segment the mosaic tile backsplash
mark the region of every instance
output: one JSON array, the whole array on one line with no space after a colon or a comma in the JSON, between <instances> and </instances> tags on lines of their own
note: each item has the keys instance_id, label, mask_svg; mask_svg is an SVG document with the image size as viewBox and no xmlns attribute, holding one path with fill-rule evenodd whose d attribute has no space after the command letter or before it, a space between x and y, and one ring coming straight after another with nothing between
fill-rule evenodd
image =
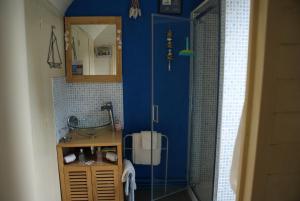
<instances>
[{"instance_id":1,"label":"mosaic tile backsplash","mask_svg":"<svg viewBox=\"0 0 300 201\"><path fill-rule=\"evenodd\" d=\"M123 125L124 120L123 117L123 88L122 83L96 83L91 84L87 83L66 83L65 77L58 77L53 79L53 98L55 114L56 131L57 141L66 134L67 130L67 118L72 115L77 116L79 119L81 127L95 126L102 125L109 122L109 117L107 111L101 111L101 106L106 102L111 101L113 105L115 119L120 121Z\"/></svg>"}]
</instances>

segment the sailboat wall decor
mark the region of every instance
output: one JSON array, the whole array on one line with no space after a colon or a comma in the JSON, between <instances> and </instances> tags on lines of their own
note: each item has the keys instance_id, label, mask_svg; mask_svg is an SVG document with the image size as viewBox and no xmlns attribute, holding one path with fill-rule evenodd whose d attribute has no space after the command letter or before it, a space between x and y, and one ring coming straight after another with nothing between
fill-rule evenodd
<instances>
[{"instance_id":1,"label":"sailboat wall decor","mask_svg":"<svg viewBox=\"0 0 300 201\"><path fill-rule=\"evenodd\" d=\"M55 26L52 26L51 29L51 34L49 47L48 54L47 62L50 68L61 68L62 66L62 62L61 57L58 46L57 39L57 38L54 32Z\"/></svg>"}]
</instances>

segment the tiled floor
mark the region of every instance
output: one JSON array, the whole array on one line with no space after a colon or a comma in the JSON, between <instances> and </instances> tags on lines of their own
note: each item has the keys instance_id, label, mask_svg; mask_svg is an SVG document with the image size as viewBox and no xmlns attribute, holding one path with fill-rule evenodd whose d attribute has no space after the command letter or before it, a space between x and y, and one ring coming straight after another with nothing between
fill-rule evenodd
<instances>
[{"instance_id":1,"label":"tiled floor","mask_svg":"<svg viewBox=\"0 0 300 201\"><path fill-rule=\"evenodd\" d=\"M186 190L181 192L180 192L172 195L168 197L158 200L160 201L191 201L190 197L189 196L187 191Z\"/></svg>"},{"instance_id":2,"label":"tiled floor","mask_svg":"<svg viewBox=\"0 0 300 201\"><path fill-rule=\"evenodd\" d=\"M191 201L190 197L189 196L187 191L185 190L171 195L167 197L157 200L159 201ZM136 191L136 201L150 201L151 193L150 194L150 189L144 189L142 190Z\"/></svg>"}]
</instances>

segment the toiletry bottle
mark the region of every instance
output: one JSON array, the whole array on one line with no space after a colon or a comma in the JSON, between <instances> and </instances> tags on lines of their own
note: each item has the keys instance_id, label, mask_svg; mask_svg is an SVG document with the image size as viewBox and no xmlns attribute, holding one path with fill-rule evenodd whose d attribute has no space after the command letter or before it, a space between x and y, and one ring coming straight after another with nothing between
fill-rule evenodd
<instances>
[{"instance_id":1,"label":"toiletry bottle","mask_svg":"<svg viewBox=\"0 0 300 201\"><path fill-rule=\"evenodd\" d=\"M79 157L78 158L80 163L85 163L85 157L82 147L80 150Z\"/></svg>"},{"instance_id":2,"label":"toiletry bottle","mask_svg":"<svg viewBox=\"0 0 300 201\"><path fill-rule=\"evenodd\" d=\"M91 148L91 155L93 156L95 152L95 147L93 146L89 147Z\"/></svg>"},{"instance_id":3,"label":"toiletry bottle","mask_svg":"<svg viewBox=\"0 0 300 201\"><path fill-rule=\"evenodd\" d=\"M98 158L96 158L97 162L102 162L103 161L103 157L101 149L101 147L97 147L96 157Z\"/></svg>"},{"instance_id":4,"label":"toiletry bottle","mask_svg":"<svg viewBox=\"0 0 300 201\"><path fill-rule=\"evenodd\" d=\"M122 130L122 126L120 121L117 119L116 118L115 125L115 130L117 131L121 131Z\"/></svg>"}]
</instances>

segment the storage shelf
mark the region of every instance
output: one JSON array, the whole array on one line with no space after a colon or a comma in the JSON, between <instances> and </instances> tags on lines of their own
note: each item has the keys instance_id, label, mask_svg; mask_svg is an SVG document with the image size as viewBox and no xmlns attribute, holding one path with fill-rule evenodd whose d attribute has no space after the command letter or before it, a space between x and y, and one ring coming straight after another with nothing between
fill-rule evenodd
<instances>
[{"instance_id":1,"label":"storage shelf","mask_svg":"<svg viewBox=\"0 0 300 201\"><path fill-rule=\"evenodd\" d=\"M93 147L100 146L117 146L122 144L122 135L120 131L115 132L112 132L110 128L105 129L99 130L99 134L96 135L92 137L83 136L79 134L74 131L68 134L73 137L72 138L70 142L59 143L56 147L70 147L68 148L75 147L86 147L95 146Z\"/></svg>"},{"instance_id":2,"label":"storage shelf","mask_svg":"<svg viewBox=\"0 0 300 201\"><path fill-rule=\"evenodd\" d=\"M82 167L89 166L87 167L94 166L117 166L117 163L107 162L106 161L100 162L95 162L91 164L88 164L82 163L78 161L68 164L65 164L65 166L71 166L78 167Z\"/></svg>"}]
</instances>

